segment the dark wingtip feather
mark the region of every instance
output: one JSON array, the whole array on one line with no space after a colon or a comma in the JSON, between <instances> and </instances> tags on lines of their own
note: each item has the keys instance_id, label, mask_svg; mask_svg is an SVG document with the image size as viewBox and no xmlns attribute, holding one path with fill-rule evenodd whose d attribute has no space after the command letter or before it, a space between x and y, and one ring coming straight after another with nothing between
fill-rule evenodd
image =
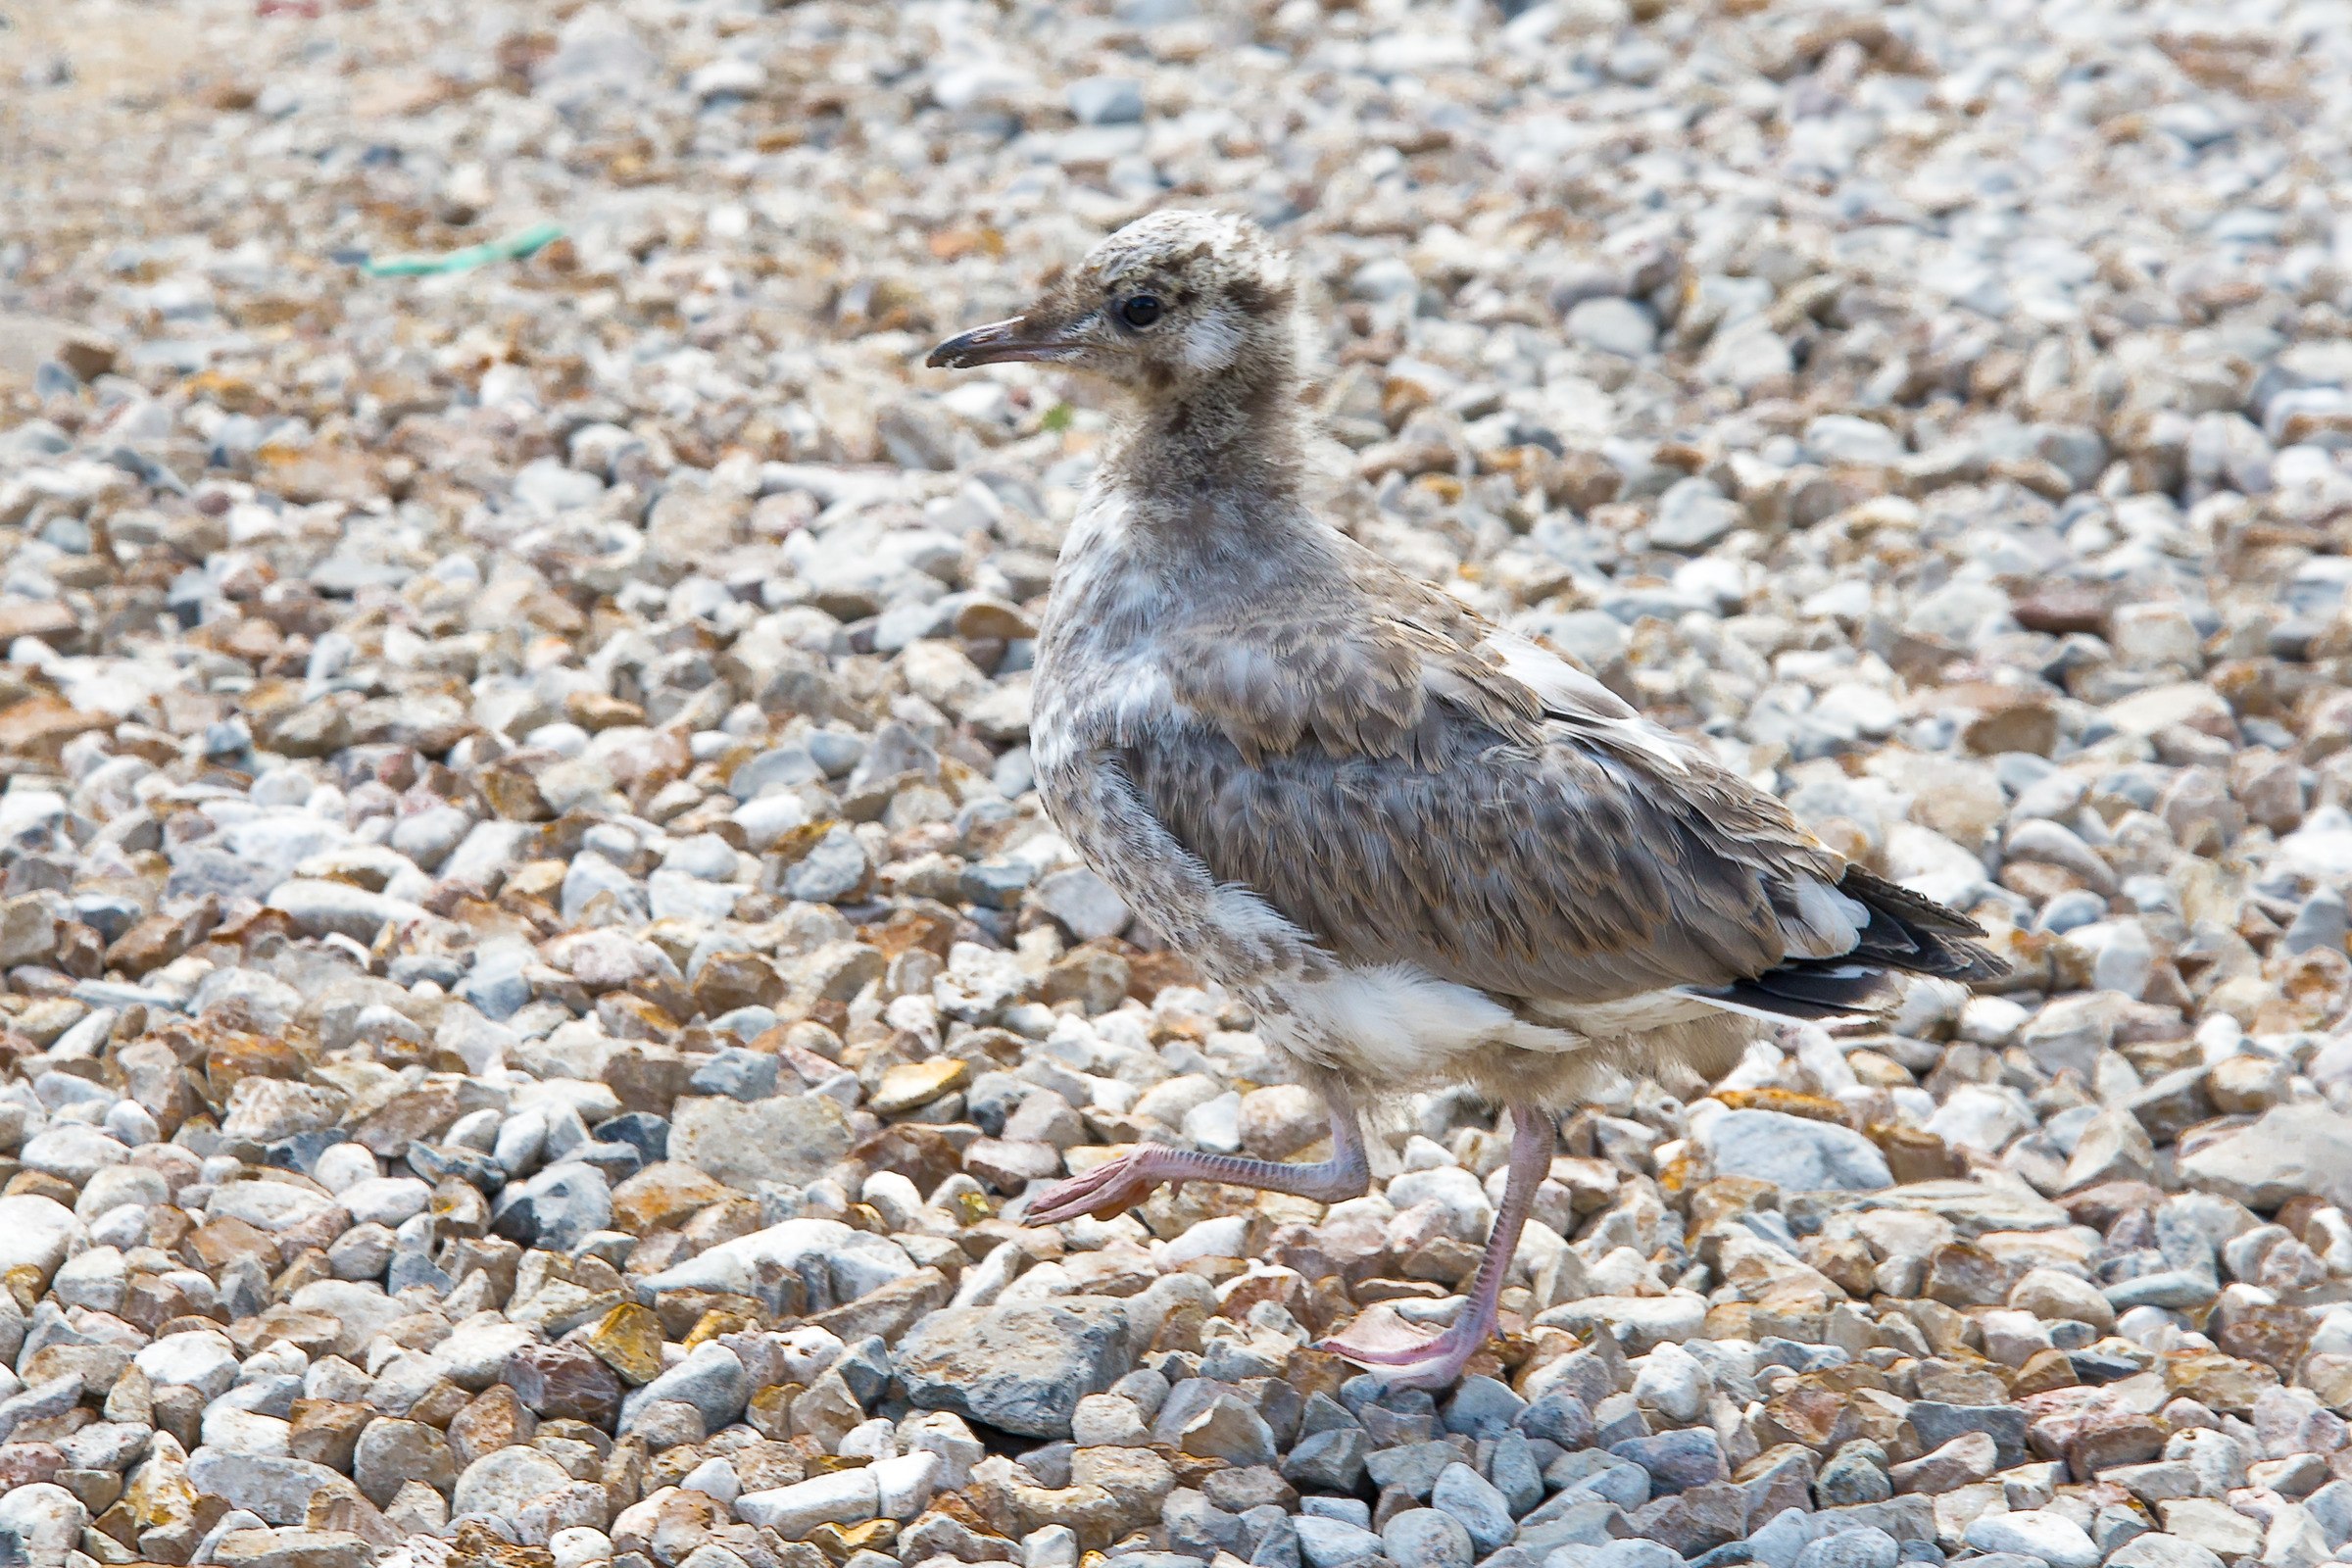
<instances>
[{"instance_id":1,"label":"dark wingtip feather","mask_svg":"<svg viewBox=\"0 0 2352 1568\"><path fill-rule=\"evenodd\" d=\"M2009 972L2009 964L1987 949L1966 938L1984 936L1984 928L1970 916L1858 866L1849 866L1840 880L1839 891L1863 905L1873 916L1853 956L1900 970L1972 983L1997 979ZM1901 945L1879 934L1888 924Z\"/></svg>"},{"instance_id":2,"label":"dark wingtip feather","mask_svg":"<svg viewBox=\"0 0 2352 1568\"><path fill-rule=\"evenodd\" d=\"M1692 988L1696 994L1741 1010L1805 1021L1869 1014L1886 1006L1888 980L1885 969L1841 960L1801 960L1727 986L1712 988Z\"/></svg>"},{"instance_id":3,"label":"dark wingtip feather","mask_svg":"<svg viewBox=\"0 0 2352 1568\"><path fill-rule=\"evenodd\" d=\"M1883 1010L1888 1002L1890 972L1907 972L1973 983L1995 979L2009 972L2005 960L1968 938L1984 932L1966 915L1859 867L1848 868L1838 890L1864 906L1871 917L1852 952L1837 958L1793 959L1750 978L1714 988L1690 988L1692 993L1740 1011L1801 1021L1863 1015Z\"/></svg>"},{"instance_id":4,"label":"dark wingtip feather","mask_svg":"<svg viewBox=\"0 0 2352 1568\"><path fill-rule=\"evenodd\" d=\"M1938 934L1972 937L1984 936L1984 929L1970 916L1857 865L1848 865L1839 882L1839 891L1895 920L1897 924Z\"/></svg>"}]
</instances>

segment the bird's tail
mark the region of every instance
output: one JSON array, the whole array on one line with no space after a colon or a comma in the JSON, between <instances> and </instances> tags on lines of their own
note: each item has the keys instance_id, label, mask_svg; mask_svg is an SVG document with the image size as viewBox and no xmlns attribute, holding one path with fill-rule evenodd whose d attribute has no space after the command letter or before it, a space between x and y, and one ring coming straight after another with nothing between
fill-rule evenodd
<instances>
[{"instance_id":1,"label":"bird's tail","mask_svg":"<svg viewBox=\"0 0 2352 1568\"><path fill-rule=\"evenodd\" d=\"M1689 989L1690 994L1730 1010L1776 1020L1813 1020L1882 1011L1891 998L1890 974L1904 972L1976 983L2007 974L2007 962L1970 938L1985 934L1972 918L1858 866L1848 866L1838 890L1866 908L1870 918L1852 951L1835 957L1792 959L1759 975L1721 987Z\"/></svg>"}]
</instances>

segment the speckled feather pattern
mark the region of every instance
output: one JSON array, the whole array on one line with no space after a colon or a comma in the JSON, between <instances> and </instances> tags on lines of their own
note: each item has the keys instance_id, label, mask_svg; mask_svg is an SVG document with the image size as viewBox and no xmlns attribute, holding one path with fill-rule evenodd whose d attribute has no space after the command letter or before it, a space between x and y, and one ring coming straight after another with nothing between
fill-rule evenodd
<instances>
[{"instance_id":1,"label":"speckled feather pattern","mask_svg":"<svg viewBox=\"0 0 2352 1568\"><path fill-rule=\"evenodd\" d=\"M1726 1071L1758 1022L1677 989L1735 985L1790 960L1950 958L1876 895L1838 892L1848 868L1775 801L1634 711L1569 662L1388 565L1327 524L1302 500L1292 285L1270 249L1239 220L1164 213L1110 239L1034 314L1093 347L1076 362L1123 383L1135 398L1071 529L1041 632L1032 726L1039 784L1051 813L1081 853L1167 940L1258 1008L1266 1034L1307 1068L1376 1090L1467 1081L1499 1101L1563 1105L1604 1069L1639 1058L1646 1071ZM1184 302L1163 333L1102 337L1094 303L1144 286ZM1204 371L1195 344L1202 321L1216 322L1219 365Z\"/></svg>"}]
</instances>

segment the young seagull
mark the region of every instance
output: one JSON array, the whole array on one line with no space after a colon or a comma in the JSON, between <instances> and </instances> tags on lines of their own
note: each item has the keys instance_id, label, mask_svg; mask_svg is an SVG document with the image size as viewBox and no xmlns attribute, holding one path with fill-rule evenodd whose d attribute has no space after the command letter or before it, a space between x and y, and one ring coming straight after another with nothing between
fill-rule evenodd
<instances>
[{"instance_id":1,"label":"young seagull","mask_svg":"<svg viewBox=\"0 0 2352 1568\"><path fill-rule=\"evenodd\" d=\"M1107 378L1130 399L1065 541L1040 635L1032 697L1036 780L1054 822L1151 926L1254 1009L1262 1034L1330 1103L1332 1155L1298 1165L1147 1145L1041 1195L1026 1211L1032 1224L1121 1212L1163 1183L1209 1179L1336 1202L1368 1189L1358 1106L1418 1089L1466 1083L1511 1113L1506 1190L1466 1303L1448 1329L1425 1341L1399 1322L1360 1323L1328 1348L1422 1387L1450 1383L1497 1326L1497 1301L1535 1191L1554 1156L1556 1114L1613 1067L1721 1075L1760 1026L1868 1010L1889 969L1969 979L1998 971L1970 919L1847 862L1802 828L1788 810L1536 642L1488 622L1447 594L1396 570L1313 513L1305 494L1296 282L1287 261L1252 223L1229 216L1167 210L1113 233L1029 311L940 343L927 363L955 369L1011 361L1052 363Z\"/></svg>"}]
</instances>

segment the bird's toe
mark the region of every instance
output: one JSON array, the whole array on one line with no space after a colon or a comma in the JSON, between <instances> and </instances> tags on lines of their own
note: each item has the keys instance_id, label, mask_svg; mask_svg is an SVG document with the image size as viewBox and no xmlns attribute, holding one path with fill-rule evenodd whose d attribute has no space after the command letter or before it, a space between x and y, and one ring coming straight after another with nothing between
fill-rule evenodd
<instances>
[{"instance_id":1,"label":"bird's toe","mask_svg":"<svg viewBox=\"0 0 2352 1568\"><path fill-rule=\"evenodd\" d=\"M1395 1387L1441 1388L1457 1381L1465 1365L1484 1344L1485 1335L1469 1335L1454 1327L1434 1336L1409 1325L1392 1311L1377 1308L1362 1315L1342 1334L1323 1341L1318 1348L1381 1373L1385 1382Z\"/></svg>"},{"instance_id":2,"label":"bird's toe","mask_svg":"<svg viewBox=\"0 0 2352 1568\"><path fill-rule=\"evenodd\" d=\"M1407 1324L1393 1312L1375 1308L1359 1316L1347 1331L1324 1341L1319 1348L1369 1367L1399 1365L1427 1357L1439 1338Z\"/></svg>"},{"instance_id":3,"label":"bird's toe","mask_svg":"<svg viewBox=\"0 0 2352 1568\"><path fill-rule=\"evenodd\" d=\"M1118 1158L1048 1189L1029 1207L1023 1222L1031 1226L1052 1225L1084 1216L1111 1217L1141 1202L1157 1183L1135 1153Z\"/></svg>"}]
</instances>

